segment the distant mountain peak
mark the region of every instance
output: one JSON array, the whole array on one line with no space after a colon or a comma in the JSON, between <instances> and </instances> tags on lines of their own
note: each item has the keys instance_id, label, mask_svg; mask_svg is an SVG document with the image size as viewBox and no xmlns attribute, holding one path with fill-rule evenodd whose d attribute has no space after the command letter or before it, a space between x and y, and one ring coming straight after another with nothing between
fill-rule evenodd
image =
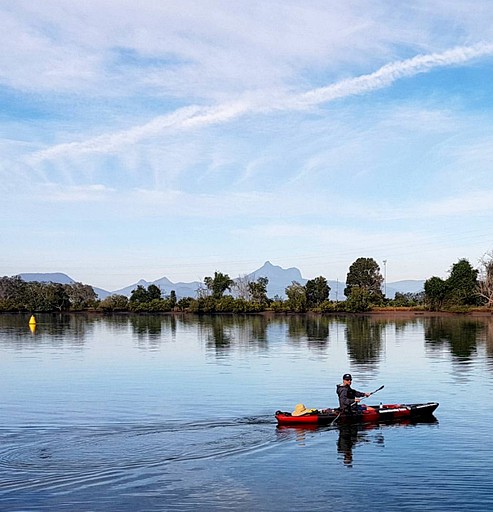
<instances>
[{"instance_id":1,"label":"distant mountain peak","mask_svg":"<svg viewBox=\"0 0 493 512\"><path fill-rule=\"evenodd\" d=\"M27 282L31 282L33 281L49 283L49 282L65 284L72 284L76 282L67 275L59 272L54 273L23 273L19 274L22 279Z\"/></svg>"},{"instance_id":2,"label":"distant mountain peak","mask_svg":"<svg viewBox=\"0 0 493 512\"><path fill-rule=\"evenodd\" d=\"M269 280L267 288L268 296L272 298L275 296L284 297L286 287L291 285L294 280L302 285L306 285L307 279L303 278L299 269L295 267L284 269L280 266L272 264L268 259L260 268L245 276L248 280L255 281L261 277L265 277ZM99 298L103 299L109 295L120 294L130 297L133 290L139 285L147 287L152 283L160 288L164 297L174 290L178 298L190 296L195 298L198 288L202 287L202 282L195 281L187 283L181 282L173 283L166 276L152 282L141 279L136 283L112 292L93 287ZM396 292L407 293L417 293L424 289L424 280L403 280L395 282L386 282L386 296L393 299ZM65 284L72 284L76 281L64 273L23 273L19 276L26 281L54 282ZM329 281L328 282L331 289L329 297L333 300L344 300L344 294L345 282Z\"/></svg>"}]
</instances>

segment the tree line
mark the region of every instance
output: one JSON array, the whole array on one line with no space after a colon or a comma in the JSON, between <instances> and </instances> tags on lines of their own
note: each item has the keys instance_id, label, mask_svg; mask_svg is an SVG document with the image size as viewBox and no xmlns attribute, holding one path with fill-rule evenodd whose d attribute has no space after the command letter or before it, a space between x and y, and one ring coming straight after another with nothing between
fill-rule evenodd
<instances>
[{"instance_id":1,"label":"tree line","mask_svg":"<svg viewBox=\"0 0 493 512\"><path fill-rule=\"evenodd\" d=\"M461 259L451 266L448 277L444 279L434 276L425 281L422 293L397 293L393 299L386 298L382 290L384 280L377 262L372 258L359 258L352 263L347 274L344 300L329 300L331 289L326 278L321 275L303 284L293 281L285 290L286 297L267 298L268 278L263 277L253 280L243 277L233 280L229 275L216 271L213 276L207 276L193 297L177 298L175 291L164 297L160 288L152 283L146 288L139 284L128 297L116 294L99 301L91 286L80 283L65 284L38 282L25 282L18 276L0 278L0 311L39 312L92 310L107 312L117 312L122 311L155 313L177 311L201 314L222 313L255 313L269 310L280 313L303 313L309 311L322 313L337 312L364 312L376 307L412 307L433 310L461 311L476 307L493 308L493 250L481 259L479 268L474 269L467 259Z\"/></svg>"}]
</instances>

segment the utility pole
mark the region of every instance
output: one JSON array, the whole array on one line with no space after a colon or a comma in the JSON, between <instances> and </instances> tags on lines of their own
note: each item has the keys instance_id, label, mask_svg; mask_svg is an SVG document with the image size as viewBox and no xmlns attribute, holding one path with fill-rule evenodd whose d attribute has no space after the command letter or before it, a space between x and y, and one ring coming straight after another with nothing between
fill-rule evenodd
<instances>
[{"instance_id":1,"label":"utility pole","mask_svg":"<svg viewBox=\"0 0 493 512\"><path fill-rule=\"evenodd\" d=\"M384 298L386 298L387 282L387 273L386 268L387 260L383 260L384 268Z\"/></svg>"}]
</instances>

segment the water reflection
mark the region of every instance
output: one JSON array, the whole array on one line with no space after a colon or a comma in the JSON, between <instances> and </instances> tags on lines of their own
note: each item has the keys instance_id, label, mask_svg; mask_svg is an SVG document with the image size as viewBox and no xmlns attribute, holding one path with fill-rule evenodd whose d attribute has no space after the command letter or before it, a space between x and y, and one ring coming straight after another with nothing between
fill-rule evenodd
<instances>
[{"instance_id":1,"label":"water reflection","mask_svg":"<svg viewBox=\"0 0 493 512\"><path fill-rule=\"evenodd\" d=\"M220 315L216 316L201 316L197 320L199 339L204 340L208 348L214 350L217 355L222 356L226 354L230 351L238 348L247 350L258 349L266 350L268 345L268 327L271 321L267 317L260 315L245 316L227 315Z\"/></svg>"},{"instance_id":2,"label":"water reflection","mask_svg":"<svg viewBox=\"0 0 493 512\"><path fill-rule=\"evenodd\" d=\"M36 324L34 329L29 324L30 314L0 314L0 334L6 333L0 340L19 349L39 348L44 345L57 346L66 345L73 348L82 347L89 333L93 332L94 326L98 319L90 314L80 313L75 314L63 313L43 314L36 314Z\"/></svg>"},{"instance_id":3,"label":"water reflection","mask_svg":"<svg viewBox=\"0 0 493 512\"><path fill-rule=\"evenodd\" d=\"M378 320L367 317L351 317L346 319L346 337L349 357L353 363L369 365L370 367L374 366L378 363L382 347L382 339L385 328L388 321L384 320Z\"/></svg>"},{"instance_id":4,"label":"water reflection","mask_svg":"<svg viewBox=\"0 0 493 512\"><path fill-rule=\"evenodd\" d=\"M301 341L306 341L311 348L318 349L316 348L324 349L329 340L330 325L334 322L334 318L321 316L299 315L287 316L288 338L290 341L298 343Z\"/></svg>"},{"instance_id":5,"label":"water reflection","mask_svg":"<svg viewBox=\"0 0 493 512\"><path fill-rule=\"evenodd\" d=\"M441 354L446 349L457 363L464 365L479 358L478 351L482 346L488 358L493 361L493 316L475 317L430 315L403 317L380 316L266 315L232 315L198 316L181 314L147 315L77 313L73 314L36 314L37 326L32 332L29 328L29 314L0 314L0 334L4 333L0 343L14 345L20 349L38 348L44 344L83 347L90 338L105 330L119 336L130 334L137 340L137 346L142 349L157 350L163 342L176 341L184 332L202 342L213 353L222 358L236 350L247 351L268 351L274 340L284 340L296 347L306 346L312 352L325 354L333 341L345 341L350 364L372 370L377 367L385 349L387 336L405 338L408 333L423 332L426 346L433 352Z\"/></svg>"},{"instance_id":6,"label":"water reflection","mask_svg":"<svg viewBox=\"0 0 493 512\"><path fill-rule=\"evenodd\" d=\"M452 317L453 318L434 317L425 319L425 340L429 347L435 350L440 350L444 345L450 348L452 356L462 361L466 361L477 355L477 341L484 333L485 329L485 325L483 321L479 320L468 319Z\"/></svg>"},{"instance_id":7,"label":"water reflection","mask_svg":"<svg viewBox=\"0 0 493 512\"><path fill-rule=\"evenodd\" d=\"M360 444L369 443L373 443L377 445L384 446L384 436L381 428L373 425L364 426L352 425L348 425L339 427L339 433L337 443L337 451L340 456L342 456L343 462L346 466L352 467L353 459L353 448ZM369 432L376 429L378 429L375 436L370 436Z\"/></svg>"},{"instance_id":8,"label":"water reflection","mask_svg":"<svg viewBox=\"0 0 493 512\"><path fill-rule=\"evenodd\" d=\"M486 345L486 352L489 357L493 359L493 317L489 317L485 322L484 336L484 340Z\"/></svg>"},{"instance_id":9,"label":"water reflection","mask_svg":"<svg viewBox=\"0 0 493 512\"><path fill-rule=\"evenodd\" d=\"M362 425L360 424L353 425L329 426L321 427L316 425L292 426L278 426L277 431L280 439L292 438L301 447L307 446L315 436L317 434L330 436L330 432L337 432L337 439L336 444L337 452L337 456L345 466L352 467L354 460L354 450L359 446L369 444L384 448L385 446L385 430L390 429L409 427L416 427L419 425L431 425L438 424L438 420L434 416L425 420L417 421L405 420L390 424L380 423Z\"/></svg>"}]
</instances>

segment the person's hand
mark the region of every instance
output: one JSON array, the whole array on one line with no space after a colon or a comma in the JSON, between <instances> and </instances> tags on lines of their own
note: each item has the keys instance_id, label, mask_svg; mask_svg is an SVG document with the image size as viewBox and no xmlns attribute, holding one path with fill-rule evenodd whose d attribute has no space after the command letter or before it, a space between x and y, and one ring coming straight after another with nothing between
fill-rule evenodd
<instances>
[{"instance_id":1,"label":"person's hand","mask_svg":"<svg viewBox=\"0 0 493 512\"><path fill-rule=\"evenodd\" d=\"M355 403L359 403L361 400L361 398L355 398Z\"/></svg>"},{"instance_id":2,"label":"person's hand","mask_svg":"<svg viewBox=\"0 0 493 512\"><path fill-rule=\"evenodd\" d=\"M371 394L369 393L365 393L365 397L369 397Z\"/></svg>"}]
</instances>

